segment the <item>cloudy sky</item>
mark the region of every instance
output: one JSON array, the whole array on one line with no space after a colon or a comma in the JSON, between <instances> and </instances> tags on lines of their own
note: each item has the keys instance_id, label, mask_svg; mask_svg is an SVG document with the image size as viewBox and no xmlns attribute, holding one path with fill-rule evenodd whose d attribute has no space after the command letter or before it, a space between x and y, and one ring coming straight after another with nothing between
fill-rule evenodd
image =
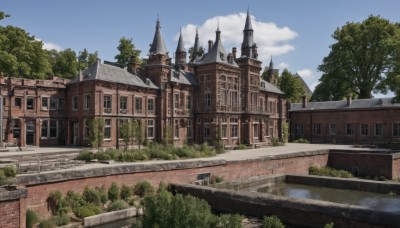
<instances>
[{"instance_id":1,"label":"cloudy sky","mask_svg":"<svg viewBox=\"0 0 400 228\"><path fill-rule=\"evenodd\" d=\"M251 10L255 41L259 49L259 58L264 62L264 66L268 64L272 55L275 67L281 69L288 68L291 72L300 74L312 90L317 84L321 73L316 70L322 59L329 54L329 47L333 42L331 36L335 29L342 26L347 22L360 22L364 20L370 15L379 15L393 22L400 22L400 0L331 0L327 1L317 0L300 1L296 0L272 0L264 1L250 0L246 1L238 0L205 0L197 1L169 0L151 0L143 1L121 0L110 1L106 0L71 0L65 1L43 0L0 0L0 10L9 13L11 17L1 21L0 25L13 25L23 28L28 32L44 42L44 48L62 50L66 48L71 48L78 52L86 48L91 52L98 51L102 60L113 61L117 52L118 40L124 36L132 39L136 47L141 50L143 58L147 54L154 35L155 23L158 16L161 22L162 34L171 57L175 51L180 30L182 31L186 50L193 45L196 28L198 29L202 47L207 47L207 41L215 39L215 31L219 25L224 48L230 52L233 46L240 49L247 8Z\"/></svg>"}]
</instances>

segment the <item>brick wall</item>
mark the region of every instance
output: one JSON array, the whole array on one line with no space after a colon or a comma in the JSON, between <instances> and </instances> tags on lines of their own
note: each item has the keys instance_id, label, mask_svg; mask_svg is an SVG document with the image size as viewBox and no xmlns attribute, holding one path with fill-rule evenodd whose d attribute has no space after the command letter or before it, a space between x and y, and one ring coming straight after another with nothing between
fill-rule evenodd
<instances>
[{"instance_id":1,"label":"brick wall","mask_svg":"<svg viewBox=\"0 0 400 228\"><path fill-rule=\"evenodd\" d=\"M156 187L162 181L166 183L194 183L197 179L197 175L203 173L210 173L213 175L223 176L224 180L228 180L273 174L285 174L290 173L307 174L309 166L314 165L326 166L328 155L326 151L325 153L318 153L300 157L296 157L284 156L277 159L272 159L268 158L246 161L238 161L207 167L197 167L195 165L191 168L169 170L167 169L148 172L138 172L122 174L118 175L98 176L82 179L78 179L68 180L50 183L44 181L40 183L31 183L27 185L28 194L27 203L27 207L32 209L45 217L50 216L50 212L46 201L49 194L53 191L59 190L64 194L71 190L81 193L86 186L96 187L104 185L108 188L113 181L120 185L125 184L129 186L133 186L138 182L142 180L147 180ZM117 166L114 170L121 170ZM167 167L165 164L163 167Z\"/></svg>"},{"instance_id":2,"label":"brick wall","mask_svg":"<svg viewBox=\"0 0 400 228\"><path fill-rule=\"evenodd\" d=\"M26 190L22 189L23 190L8 190L4 188L0 188L0 227L3 228L17 228L15 227L26 228Z\"/></svg>"}]
</instances>

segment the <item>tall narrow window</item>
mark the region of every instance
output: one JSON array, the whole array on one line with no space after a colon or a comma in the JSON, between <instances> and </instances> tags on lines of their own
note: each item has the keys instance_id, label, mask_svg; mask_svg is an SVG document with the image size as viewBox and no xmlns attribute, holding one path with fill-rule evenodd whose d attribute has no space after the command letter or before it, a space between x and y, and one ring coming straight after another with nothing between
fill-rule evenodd
<instances>
[{"instance_id":1,"label":"tall narrow window","mask_svg":"<svg viewBox=\"0 0 400 228\"><path fill-rule=\"evenodd\" d=\"M47 97L42 97L41 100L41 109L44 110L48 110L49 107L48 102L49 98Z\"/></svg>"},{"instance_id":2,"label":"tall narrow window","mask_svg":"<svg viewBox=\"0 0 400 228\"><path fill-rule=\"evenodd\" d=\"M187 123L186 130L187 130L186 134L187 132L186 136L187 138L191 138L193 137L193 133L192 120L188 120Z\"/></svg>"},{"instance_id":3,"label":"tall narrow window","mask_svg":"<svg viewBox=\"0 0 400 228\"><path fill-rule=\"evenodd\" d=\"M353 124L346 124L346 135L353 135L354 133Z\"/></svg>"},{"instance_id":4,"label":"tall narrow window","mask_svg":"<svg viewBox=\"0 0 400 228\"><path fill-rule=\"evenodd\" d=\"M151 139L154 138L154 120L148 120L147 123L147 138Z\"/></svg>"},{"instance_id":5,"label":"tall narrow window","mask_svg":"<svg viewBox=\"0 0 400 228\"><path fill-rule=\"evenodd\" d=\"M319 135L321 134L321 124L320 123L316 123L315 125L314 123L314 134Z\"/></svg>"},{"instance_id":6,"label":"tall narrow window","mask_svg":"<svg viewBox=\"0 0 400 228\"><path fill-rule=\"evenodd\" d=\"M154 112L154 99L153 98L149 98L148 101L148 113L149 113L153 114Z\"/></svg>"},{"instance_id":7,"label":"tall narrow window","mask_svg":"<svg viewBox=\"0 0 400 228\"><path fill-rule=\"evenodd\" d=\"M89 137L90 135L90 121L89 119L85 119L84 122L84 137L85 139Z\"/></svg>"},{"instance_id":8,"label":"tall narrow window","mask_svg":"<svg viewBox=\"0 0 400 228\"><path fill-rule=\"evenodd\" d=\"M361 124L360 127L360 132L361 130L360 134L363 136L367 136L368 134L368 124Z\"/></svg>"},{"instance_id":9,"label":"tall narrow window","mask_svg":"<svg viewBox=\"0 0 400 228\"><path fill-rule=\"evenodd\" d=\"M136 113L142 113L142 98L140 97L136 97L135 100L135 107Z\"/></svg>"},{"instance_id":10,"label":"tall narrow window","mask_svg":"<svg viewBox=\"0 0 400 228\"><path fill-rule=\"evenodd\" d=\"M50 120L50 136L48 137L52 138L56 138L58 134L57 133L57 120Z\"/></svg>"},{"instance_id":11,"label":"tall narrow window","mask_svg":"<svg viewBox=\"0 0 400 228\"><path fill-rule=\"evenodd\" d=\"M177 120L175 120L175 126L174 124L175 128L174 137L177 139L179 139L179 121Z\"/></svg>"},{"instance_id":12,"label":"tall narrow window","mask_svg":"<svg viewBox=\"0 0 400 228\"><path fill-rule=\"evenodd\" d=\"M107 139L111 139L111 119L105 119L104 132L104 138Z\"/></svg>"},{"instance_id":13,"label":"tall narrow window","mask_svg":"<svg viewBox=\"0 0 400 228\"><path fill-rule=\"evenodd\" d=\"M174 94L175 98L174 101L174 105L175 109L178 109L179 107L179 94Z\"/></svg>"},{"instance_id":14,"label":"tall narrow window","mask_svg":"<svg viewBox=\"0 0 400 228\"><path fill-rule=\"evenodd\" d=\"M303 125L304 124L299 123L295 124L295 135L302 136L304 134L304 130Z\"/></svg>"},{"instance_id":15,"label":"tall narrow window","mask_svg":"<svg viewBox=\"0 0 400 228\"><path fill-rule=\"evenodd\" d=\"M91 106L91 98L90 94L86 94L85 96L84 94L84 110L90 110Z\"/></svg>"},{"instance_id":16,"label":"tall narrow window","mask_svg":"<svg viewBox=\"0 0 400 228\"><path fill-rule=\"evenodd\" d=\"M374 132L375 136L382 136L383 128L382 123L375 123L374 126Z\"/></svg>"},{"instance_id":17,"label":"tall narrow window","mask_svg":"<svg viewBox=\"0 0 400 228\"><path fill-rule=\"evenodd\" d=\"M64 98L59 98L58 101L58 109L61 110L63 109L64 103Z\"/></svg>"},{"instance_id":18,"label":"tall narrow window","mask_svg":"<svg viewBox=\"0 0 400 228\"><path fill-rule=\"evenodd\" d=\"M204 125L204 138L206 139L210 138L210 127L207 123L207 125Z\"/></svg>"},{"instance_id":19,"label":"tall narrow window","mask_svg":"<svg viewBox=\"0 0 400 228\"><path fill-rule=\"evenodd\" d=\"M50 98L50 110L56 110L57 106L57 98L53 96L51 97Z\"/></svg>"},{"instance_id":20,"label":"tall narrow window","mask_svg":"<svg viewBox=\"0 0 400 228\"><path fill-rule=\"evenodd\" d=\"M400 123L394 123L393 126L393 136L398 137L400 136Z\"/></svg>"},{"instance_id":21,"label":"tall narrow window","mask_svg":"<svg viewBox=\"0 0 400 228\"><path fill-rule=\"evenodd\" d=\"M112 108L112 103L111 98L113 98L109 95L107 95L105 96L104 97L103 105L104 109L104 113L111 113L112 111L111 106Z\"/></svg>"},{"instance_id":22,"label":"tall narrow window","mask_svg":"<svg viewBox=\"0 0 400 228\"><path fill-rule=\"evenodd\" d=\"M206 108L209 108L211 105L211 92L210 94L209 92L205 94L205 104Z\"/></svg>"},{"instance_id":23,"label":"tall narrow window","mask_svg":"<svg viewBox=\"0 0 400 228\"><path fill-rule=\"evenodd\" d=\"M43 120L41 124L41 137L43 138L47 138L48 136L48 123L49 121L47 120Z\"/></svg>"},{"instance_id":24,"label":"tall narrow window","mask_svg":"<svg viewBox=\"0 0 400 228\"><path fill-rule=\"evenodd\" d=\"M120 96L120 112L122 113L126 113L127 111L127 98L126 96L122 96L121 98Z\"/></svg>"},{"instance_id":25,"label":"tall narrow window","mask_svg":"<svg viewBox=\"0 0 400 228\"><path fill-rule=\"evenodd\" d=\"M186 95L186 106L187 110L190 110L192 107L192 100L191 95Z\"/></svg>"},{"instance_id":26,"label":"tall narrow window","mask_svg":"<svg viewBox=\"0 0 400 228\"><path fill-rule=\"evenodd\" d=\"M34 98L28 97L26 102L27 106L26 109L29 110L33 110L34 108Z\"/></svg>"},{"instance_id":27,"label":"tall narrow window","mask_svg":"<svg viewBox=\"0 0 400 228\"><path fill-rule=\"evenodd\" d=\"M330 124L329 127L330 135L336 135L336 124Z\"/></svg>"},{"instance_id":28,"label":"tall narrow window","mask_svg":"<svg viewBox=\"0 0 400 228\"><path fill-rule=\"evenodd\" d=\"M78 96L74 96L73 99L73 111L77 111L78 109Z\"/></svg>"}]
</instances>

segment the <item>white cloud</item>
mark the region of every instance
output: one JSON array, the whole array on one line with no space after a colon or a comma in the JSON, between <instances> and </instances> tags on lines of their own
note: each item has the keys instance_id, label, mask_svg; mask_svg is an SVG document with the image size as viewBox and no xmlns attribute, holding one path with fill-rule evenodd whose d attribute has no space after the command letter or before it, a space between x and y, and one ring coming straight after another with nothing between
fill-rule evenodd
<instances>
[{"instance_id":1,"label":"white cloud","mask_svg":"<svg viewBox=\"0 0 400 228\"><path fill-rule=\"evenodd\" d=\"M288 69L289 68L289 64L285 62L282 62L278 64L278 69L281 71L285 70L283 69Z\"/></svg>"},{"instance_id":2,"label":"white cloud","mask_svg":"<svg viewBox=\"0 0 400 228\"><path fill-rule=\"evenodd\" d=\"M40 39L36 39L37 41L41 41L43 44L43 49L48 50L53 50L62 51L63 49L60 45L49 42L46 42Z\"/></svg>"},{"instance_id":3,"label":"white cloud","mask_svg":"<svg viewBox=\"0 0 400 228\"><path fill-rule=\"evenodd\" d=\"M312 70L308 69L302 69L304 70L300 70L296 72L304 79L311 79L313 78L313 74Z\"/></svg>"},{"instance_id":4,"label":"white cloud","mask_svg":"<svg viewBox=\"0 0 400 228\"><path fill-rule=\"evenodd\" d=\"M182 28L182 33L186 50L193 46L196 30L198 28L200 45L204 47L207 51L208 45L208 40L215 40L215 34L218 24L221 31L221 38L224 46L227 52L231 52L231 47L237 47L239 56L240 54L240 49L243 38L243 30L246 19L246 13L239 13L223 16L218 16L208 19L201 25L188 24ZM287 43L298 35L288 27L278 27L275 23L258 21L252 15L252 26L254 30L254 40L258 47L259 59L265 63L265 62L269 61L271 55L274 56L285 54L295 49L291 44ZM179 37L179 33L177 33L174 38L177 41Z\"/></svg>"}]
</instances>

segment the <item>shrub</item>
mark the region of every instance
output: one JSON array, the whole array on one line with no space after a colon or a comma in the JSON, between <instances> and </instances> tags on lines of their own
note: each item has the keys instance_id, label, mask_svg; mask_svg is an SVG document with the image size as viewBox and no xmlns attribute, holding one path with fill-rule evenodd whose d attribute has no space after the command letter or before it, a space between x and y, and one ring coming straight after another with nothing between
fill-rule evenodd
<instances>
[{"instance_id":1,"label":"shrub","mask_svg":"<svg viewBox=\"0 0 400 228\"><path fill-rule=\"evenodd\" d=\"M109 208L108 206L108 211L114 211L126 209L129 207L129 204L123 200L117 200L110 204Z\"/></svg>"},{"instance_id":2,"label":"shrub","mask_svg":"<svg viewBox=\"0 0 400 228\"><path fill-rule=\"evenodd\" d=\"M93 153L89 151L85 150L84 150L80 152L76 159L79 160L89 161L93 159L94 157Z\"/></svg>"},{"instance_id":3,"label":"shrub","mask_svg":"<svg viewBox=\"0 0 400 228\"><path fill-rule=\"evenodd\" d=\"M71 207L72 209L73 210L78 207L84 206L85 202L80 194L76 193L72 191L68 191L66 195L63 200L64 205Z\"/></svg>"},{"instance_id":4,"label":"shrub","mask_svg":"<svg viewBox=\"0 0 400 228\"><path fill-rule=\"evenodd\" d=\"M58 190L50 193L47 199L47 201L51 210L53 215L55 215L65 210L63 207L64 206L62 197L62 193Z\"/></svg>"},{"instance_id":5,"label":"shrub","mask_svg":"<svg viewBox=\"0 0 400 228\"><path fill-rule=\"evenodd\" d=\"M109 154L105 152L101 152L96 154L95 154L94 158L99 160L100 161L111 160L111 158Z\"/></svg>"},{"instance_id":6,"label":"shrub","mask_svg":"<svg viewBox=\"0 0 400 228\"><path fill-rule=\"evenodd\" d=\"M40 228L55 228L56 226L51 219L46 219L48 220L44 220L40 222L39 227Z\"/></svg>"},{"instance_id":7,"label":"shrub","mask_svg":"<svg viewBox=\"0 0 400 228\"><path fill-rule=\"evenodd\" d=\"M285 227L283 223L282 223L278 217L274 216L264 216L263 221L263 228L283 228Z\"/></svg>"},{"instance_id":8,"label":"shrub","mask_svg":"<svg viewBox=\"0 0 400 228\"><path fill-rule=\"evenodd\" d=\"M95 188L98 193L102 204L105 204L108 200L108 194L106 189L104 185L100 186L102 187L97 187Z\"/></svg>"},{"instance_id":9,"label":"shrub","mask_svg":"<svg viewBox=\"0 0 400 228\"><path fill-rule=\"evenodd\" d=\"M332 168L328 167L324 167L320 168L315 166L311 166L309 169L309 174L312 175L327 176L336 177L347 178L351 178L353 177L352 174L347 171L343 170L339 170Z\"/></svg>"},{"instance_id":10,"label":"shrub","mask_svg":"<svg viewBox=\"0 0 400 228\"><path fill-rule=\"evenodd\" d=\"M74 208L73 211L75 215L79 218L83 218L91 216L96 215L96 213L94 211L87 207L84 206L81 206Z\"/></svg>"},{"instance_id":11,"label":"shrub","mask_svg":"<svg viewBox=\"0 0 400 228\"><path fill-rule=\"evenodd\" d=\"M247 146L247 145L244 144L240 144L236 146L235 145L234 150L241 150L249 148Z\"/></svg>"},{"instance_id":12,"label":"shrub","mask_svg":"<svg viewBox=\"0 0 400 228\"><path fill-rule=\"evenodd\" d=\"M218 217L219 216L215 216L216 220L216 224L213 224L213 227L224 228L241 228L242 226L242 221L243 217L242 216L237 214L233 215L229 214L223 214Z\"/></svg>"},{"instance_id":13,"label":"shrub","mask_svg":"<svg viewBox=\"0 0 400 228\"><path fill-rule=\"evenodd\" d=\"M29 228L33 227L33 225L39 222L39 215L38 217L37 213L30 209L27 209L26 214L26 227Z\"/></svg>"},{"instance_id":14,"label":"shrub","mask_svg":"<svg viewBox=\"0 0 400 228\"><path fill-rule=\"evenodd\" d=\"M11 166L6 166L8 167L4 167L0 168L0 170L2 170L3 171L5 176L8 177L15 177L16 175L16 170L15 168Z\"/></svg>"},{"instance_id":15,"label":"shrub","mask_svg":"<svg viewBox=\"0 0 400 228\"><path fill-rule=\"evenodd\" d=\"M325 224L323 228L334 228L334 224L332 221L331 223Z\"/></svg>"},{"instance_id":16,"label":"shrub","mask_svg":"<svg viewBox=\"0 0 400 228\"><path fill-rule=\"evenodd\" d=\"M55 225L60 226L66 225L70 223L70 219L68 215L64 213L57 215L50 218L50 219Z\"/></svg>"},{"instance_id":17,"label":"shrub","mask_svg":"<svg viewBox=\"0 0 400 228\"><path fill-rule=\"evenodd\" d=\"M120 194L121 198L121 199L126 200L132 195L132 191L131 188L125 185L122 185Z\"/></svg>"},{"instance_id":18,"label":"shrub","mask_svg":"<svg viewBox=\"0 0 400 228\"><path fill-rule=\"evenodd\" d=\"M223 176L213 175L212 175L210 179L210 183L212 184L219 183L223 181Z\"/></svg>"},{"instance_id":19,"label":"shrub","mask_svg":"<svg viewBox=\"0 0 400 228\"><path fill-rule=\"evenodd\" d=\"M108 199L112 201L114 201L120 198L119 193L120 193L118 185L117 185L114 181L110 187L109 186L108 193Z\"/></svg>"},{"instance_id":20,"label":"shrub","mask_svg":"<svg viewBox=\"0 0 400 228\"><path fill-rule=\"evenodd\" d=\"M99 194L96 190L92 189L87 186L86 186L83 192L82 196L83 200L84 200L89 203L94 203L92 204L100 205L101 203L101 199Z\"/></svg>"},{"instance_id":21,"label":"shrub","mask_svg":"<svg viewBox=\"0 0 400 228\"><path fill-rule=\"evenodd\" d=\"M145 181L141 181L137 183L134 188L134 194L139 195L137 196L144 197L150 195L154 193L154 189L152 185L149 182Z\"/></svg>"}]
</instances>

